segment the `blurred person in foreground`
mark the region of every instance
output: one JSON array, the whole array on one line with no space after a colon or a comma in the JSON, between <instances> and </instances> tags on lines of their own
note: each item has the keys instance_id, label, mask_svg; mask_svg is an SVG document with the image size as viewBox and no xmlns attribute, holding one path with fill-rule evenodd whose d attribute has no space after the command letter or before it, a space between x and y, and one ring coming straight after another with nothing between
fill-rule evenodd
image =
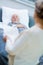
<instances>
[{"instance_id":1,"label":"blurred person in foreground","mask_svg":"<svg viewBox=\"0 0 43 65\"><path fill-rule=\"evenodd\" d=\"M27 30L21 33L18 38L14 42L13 46L12 44L9 44L7 45L6 43L6 50L9 54L14 54L19 57L19 59L16 59L16 57L15 57L15 60L13 65L37 65L39 63L39 59L43 55L43 0L37 0L35 4L34 19L35 19L35 25L30 30ZM10 48L12 46L12 49ZM10 45L8 46L8 45ZM9 46L10 46L10 47Z\"/></svg>"},{"instance_id":2,"label":"blurred person in foreground","mask_svg":"<svg viewBox=\"0 0 43 65\"><path fill-rule=\"evenodd\" d=\"M15 60L13 65L37 65L39 61L40 56L42 56L43 55L43 0L37 0L35 4L35 12L34 12L35 25L30 30L27 30L23 32L19 36L14 42L13 46L12 44L9 44L9 46L6 44L6 50L9 54L15 54L16 55ZM18 57L18 59L16 59L16 57ZM10 47L9 47L10 46Z\"/></svg>"}]
</instances>

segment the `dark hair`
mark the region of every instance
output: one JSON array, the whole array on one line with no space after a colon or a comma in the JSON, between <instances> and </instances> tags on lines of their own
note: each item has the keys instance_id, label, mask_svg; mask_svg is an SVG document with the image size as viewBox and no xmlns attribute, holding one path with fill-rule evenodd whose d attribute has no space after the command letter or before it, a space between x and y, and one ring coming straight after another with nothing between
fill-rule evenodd
<instances>
[{"instance_id":1,"label":"dark hair","mask_svg":"<svg viewBox=\"0 0 43 65\"><path fill-rule=\"evenodd\" d=\"M43 19L43 0L37 0L35 4L35 10L37 14L38 17L42 19Z\"/></svg>"},{"instance_id":2,"label":"dark hair","mask_svg":"<svg viewBox=\"0 0 43 65\"><path fill-rule=\"evenodd\" d=\"M43 65L43 54L39 59L39 63L36 65Z\"/></svg>"},{"instance_id":3,"label":"dark hair","mask_svg":"<svg viewBox=\"0 0 43 65\"><path fill-rule=\"evenodd\" d=\"M43 63L41 62L36 65L43 65Z\"/></svg>"}]
</instances>

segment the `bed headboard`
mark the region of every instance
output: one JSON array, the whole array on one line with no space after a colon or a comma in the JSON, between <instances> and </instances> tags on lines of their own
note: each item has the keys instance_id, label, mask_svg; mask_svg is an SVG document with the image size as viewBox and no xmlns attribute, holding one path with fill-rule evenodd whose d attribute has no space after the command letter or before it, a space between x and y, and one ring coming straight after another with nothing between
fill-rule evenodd
<instances>
[{"instance_id":1,"label":"bed headboard","mask_svg":"<svg viewBox=\"0 0 43 65\"><path fill-rule=\"evenodd\" d=\"M29 16L29 27L31 27L35 24L34 21L33 17ZM2 8L0 8L0 22L2 22Z\"/></svg>"},{"instance_id":2,"label":"bed headboard","mask_svg":"<svg viewBox=\"0 0 43 65\"><path fill-rule=\"evenodd\" d=\"M0 8L0 22L2 22L2 8Z\"/></svg>"},{"instance_id":3,"label":"bed headboard","mask_svg":"<svg viewBox=\"0 0 43 65\"><path fill-rule=\"evenodd\" d=\"M29 26L30 28L35 25L35 22L33 17L31 16L29 16Z\"/></svg>"}]
</instances>

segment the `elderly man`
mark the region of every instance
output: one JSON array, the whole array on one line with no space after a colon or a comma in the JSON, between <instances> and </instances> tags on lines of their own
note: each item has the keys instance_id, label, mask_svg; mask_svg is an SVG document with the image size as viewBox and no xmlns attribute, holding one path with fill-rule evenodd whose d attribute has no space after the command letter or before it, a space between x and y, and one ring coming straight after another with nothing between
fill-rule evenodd
<instances>
[{"instance_id":1,"label":"elderly man","mask_svg":"<svg viewBox=\"0 0 43 65\"><path fill-rule=\"evenodd\" d=\"M13 14L11 18L11 22L10 22L7 24L11 26L15 25L17 27L18 31L18 32L22 32L25 28L26 29L28 28L24 25L20 23L20 20L18 15L14 14Z\"/></svg>"},{"instance_id":2,"label":"elderly man","mask_svg":"<svg viewBox=\"0 0 43 65\"><path fill-rule=\"evenodd\" d=\"M8 27L9 25L12 29L12 31L11 30L9 34L10 36L10 39L15 39L14 40L17 38L18 34L25 30L26 28L27 30L27 27L19 22L20 21L18 15L14 14L13 14L11 18L11 22L8 23ZM15 56L15 54L11 54L11 56L9 53L9 65L13 65L13 61ZM7 41L8 37L7 35L5 35L4 40L5 41ZM11 32L13 32L11 35L10 34ZM14 29L16 29L15 32L14 31ZM10 44L12 44L11 41ZM15 33L16 31L16 35ZM12 34L14 33L14 35ZM11 37L12 35L12 38ZM14 37L15 37L16 38L14 38ZM13 43L13 40L12 41ZM9 45L9 42L8 43ZM6 44L7 44L7 43L6 42Z\"/></svg>"}]
</instances>

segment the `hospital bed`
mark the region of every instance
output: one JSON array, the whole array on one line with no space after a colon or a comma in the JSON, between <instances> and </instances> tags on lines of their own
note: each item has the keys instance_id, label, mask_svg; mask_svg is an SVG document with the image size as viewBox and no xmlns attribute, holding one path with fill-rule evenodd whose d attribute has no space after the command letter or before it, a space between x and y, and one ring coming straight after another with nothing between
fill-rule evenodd
<instances>
[{"instance_id":1,"label":"hospital bed","mask_svg":"<svg viewBox=\"0 0 43 65\"><path fill-rule=\"evenodd\" d=\"M2 53L3 55L3 53L5 50L4 51L5 47L5 42L3 40L4 29L3 28L3 17L2 19L3 15L3 10L4 9L0 8L0 53ZM29 22L28 23L28 27L32 27L35 23L34 24L34 20L32 16L28 16ZM8 54L4 53L5 56ZM5 20L4 18L5 22L7 21ZM4 48L3 46L4 44ZM5 13L4 12L4 14L5 14Z\"/></svg>"}]
</instances>

